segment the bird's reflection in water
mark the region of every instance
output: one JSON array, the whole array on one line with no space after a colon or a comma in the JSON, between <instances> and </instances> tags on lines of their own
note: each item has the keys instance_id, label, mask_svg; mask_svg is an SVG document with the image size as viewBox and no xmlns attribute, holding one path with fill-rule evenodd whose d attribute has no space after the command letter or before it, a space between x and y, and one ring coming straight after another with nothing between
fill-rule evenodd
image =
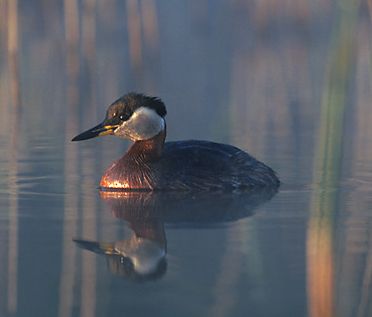
<instances>
[{"instance_id":1,"label":"bird's reflection in water","mask_svg":"<svg viewBox=\"0 0 372 317\"><path fill-rule=\"evenodd\" d=\"M106 255L107 263L109 269L113 274L138 281L155 279L160 277L166 272L166 242L163 222L159 218L141 217L129 220L125 218L128 222L130 227L134 232L130 238L113 242L99 242L75 239L74 241L81 247L93 252Z\"/></svg>"},{"instance_id":2,"label":"bird's reflection in water","mask_svg":"<svg viewBox=\"0 0 372 317\"><path fill-rule=\"evenodd\" d=\"M164 224L169 222L174 226L191 227L228 222L251 216L256 207L272 198L276 191L266 189L244 193L212 193L148 192L100 192L100 196L109 206L113 215L128 222L129 226L133 231L133 235L128 239L110 243L75 239L73 240L82 248L106 256L109 270L115 275L124 277L137 281L153 280L161 277L165 274L167 266L166 257L167 245Z\"/></svg>"}]
</instances>

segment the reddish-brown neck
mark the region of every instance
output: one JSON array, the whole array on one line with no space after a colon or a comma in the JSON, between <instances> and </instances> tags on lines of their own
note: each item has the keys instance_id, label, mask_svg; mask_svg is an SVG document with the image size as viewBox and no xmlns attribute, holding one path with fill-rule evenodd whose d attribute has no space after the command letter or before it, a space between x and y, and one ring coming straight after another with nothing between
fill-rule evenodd
<instances>
[{"instance_id":1,"label":"reddish-brown neck","mask_svg":"<svg viewBox=\"0 0 372 317\"><path fill-rule=\"evenodd\" d=\"M162 153L166 135L166 128L158 134L152 138L147 140L136 141L130 148L125 156L138 157L144 160L151 160L160 158Z\"/></svg>"}]
</instances>

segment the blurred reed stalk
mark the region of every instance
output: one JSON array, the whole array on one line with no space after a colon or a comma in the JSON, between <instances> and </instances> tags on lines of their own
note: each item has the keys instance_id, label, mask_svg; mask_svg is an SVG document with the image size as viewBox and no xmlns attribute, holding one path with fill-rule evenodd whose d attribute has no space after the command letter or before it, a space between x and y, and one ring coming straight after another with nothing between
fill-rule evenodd
<instances>
[{"instance_id":1,"label":"blurred reed stalk","mask_svg":"<svg viewBox=\"0 0 372 317\"><path fill-rule=\"evenodd\" d=\"M358 1L349 2L343 1L339 8L339 19L333 35L328 63L329 67L326 71L325 87L321 103L321 110L318 143L315 156L313 190L310 209L311 213L308 226L307 237L307 287L309 316L316 317L323 317L336 316L335 309L335 295L336 291L334 279L335 275L334 250L334 228L338 205L339 195L338 189L341 177L342 151L342 146L344 127L344 117L346 110L348 90L354 62L355 27L358 10Z\"/></svg>"},{"instance_id":2,"label":"blurred reed stalk","mask_svg":"<svg viewBox=\"0 0 372 317\"><path fill-rule=\"evenodd\" d=\"M77 270L76 265L77 251L74 245L72 245L71 238L76 236L78 232L78 228L77 217L69 217L70 214L75 214L79 210L80 200L80 185L78 176L79 174L79 148L73 146L65 145L64 160L64 174L65 178L64 187L64 207L63 220L62 257L61 269L59 289L58 317L68 317L73 315L73 307L75 302L74 291L76 287ZM69 135L73 131L78 131L77 119L73 116L74 111L71 111L76 104L75 98L77 94L73 93L73 96L67 96L67 109L70 109L67 114L65 129L65 135Z\"/></svg>"},{"instance_id":3,"label":"blurred reed stalk","mask_svg":"<svg viewBox=\"0 0 372 317\"><path fill-rule=\"evenodd\" d=\"M89 94L88 98L81 97L92 107L96 104L96 91L93 86L95 82L94 69L96 57L96 9L97 5L96 0L85 0L83 4L82 13L82 49L89 82ZM92 317L97 315L96 310L97 289L96 284L96 257L93 253L83 252L81 254L82 275L80 313L84 317ZM87 236L93 240L97 240L97 207L95 195L84 195L82 198L82 236ZM95 165L96 161L94 153L95 149L90 147L87 155L83 157L82 171L84 179L82 185L89 192L90 189L96 189L97 185L95 182L94 173L97 170ZM96 111L90 111L90 120L93 122L97 121L96 115Z\"/></svg>"},{"instance_id":4,"label":"blurred reed stalk","mask_svg":"<svg viewBox=\"0 0 372 317\"><path fill-rule=\"evenodd\" d=\"M17 115L12 114L10 123L12 132L10 134L11 141L9 143L9 148L7 151L9 155L8 160L9 170L8 179L9 201L9 221L8 228L9 226L8 241L8 289L7 293L8 295L8 311L13 314L17 312L18 294L18 217L18 202L19 198L18 177L18 155L19 133L17 127L19 127L17 117Z\"/></svg>"},{"instance_id":5,"label":"blurred reed stalk","mask_svg":"<svg viewBox=\"0 0 372 317\"><path fill-rule=\"evenodd\" d=\"M82 100L85 101L92 107L96 106L95 72L94 68L96 59L96 6L97 8L96 0L84 0L82 8L82 54L84 61L84 70L86 70L86 76L88 84L87 100ZM96 113L96 109L92 109L90 112L91 116L90 120L97 121Z\"/></svg>"},{"instance_id":6,"label":"blurred reed stalk","mask_svg":"<svg viewBox=\"0 0 372 317\"><path fill-rule=\"evenodd\" d=\"M129 51L131 64L135 71L137 71L141 68L142 64L142 47L141 28L142 30L141 23L141 18L139 9L138 0L126 0L127 20L127 25L129 40Z\"/></svg>"},{"instance_id":7,"label":"blurred reed stalk","mask_svg":"<svg viewBox=\"0 0 372 317\"><path fill-rule=\"evenodd\" d=\"M74 291L76 287L76 282L77 270L76 265L77 251L71 241L72 237L76 236L78 229L76 217L72 221L69 214L78 212L80 203L80 186L78 177L79 165L79 154L78 147L65 144L65 150L64 167L65 183L63 231L62 264L60 279L58 317L70 317L73 313L73 307L75 302ZM67 79L66 96L66 101L67 107L65 125L65 135L70 135L72 131L78 131L78 114L79 88L78 81L80 69L78 52L80 31L79 26L79 16L77 0L64 0L65 45L66 49L66 75Z\"/></svg>"},{"instance_id":8,"label":"blurred reed stalk","mask_svg":"<svg viewBox=\"0 0 372 317\"><path fill-rule=\"evenodd\" d=\"M154 0L146 0L141 2L141 9L143 25L143 31L145 43L147 44L152 51L157 53L159 46L159 37L158 22L155 3Z\"/></svg>"},{"instance_id":9,"label":"blurred reed stalk","mask_svg":"<svg viewBox=\"0 0 372 317\"><path fill-rule=\"evenodd\" d=\"M20 90L19 67L19 45L18 14L18 0L8 0L7 7L8 17L7 21L8 25L7 44L8 57L9 73L10 82L11 96L15 110L15 112L19 112L21 103Z\"/></svg>"},{"instance_id":10,"label":"blurred reed stalk","mask_svg":"<svg viewBox=\"0 0 372 317\"><path fill-rule=\"evenodd\" d=\"M91 64L93 63L95 56L96 45L95 47L96 39L96 0L85 0L83 4L82 13L82 45L84 58Z\"/></svg>"},{"instance_id":11,"label":"blurred reed stalk","mask_svg":"<svg viewBox=\"0 0 372 317\"><path fill-rule=\"evenodd\" d=\"M141 15L143 31L144 55L144 59L143 72L144 70L143 86L145 90L154 94L158 91L157 87L158 79L157 81L159 71L156 69L156 65L159 64L160 53L159 44L159 32L158 19L156 7L156 4L154 0L141 0L140 5Z\"/></svg>"},{"instance_id":12,"label":"blurred reed stalk","mask_svg":"<svg viewBox=\"0 0 372 317\"><path fill-rule=\"evenodd\" d=\"M9 164L9 181L8 185L9 193L9 218L8 273L8 311L12 314L16 313L18 302L18 212L18 186L17 182L18 174L18 157L19 123L21 99L20 94L19 63L19 48L18 11L18 0L7 0L7 52L9 71L11 97L13 105L13 108L10 114L10 140L8 152L9 154L8 160Z\"/></svg>"},{"instance_id":13,"label":"blurred reed stalk","mask_svg":"<svg viewBox=\"0 0 372 317\"><path fill-rule=\"evenodd\" d=\"M8 161L9 168L8 177L9 203L9 218L8 249L8 292L7 290L8 298L8 311L13 314L17 312L18 296L18 246L18 202L19 198L18 177L18 156L19 132L18 127L19 127L17 114L11 114L10 127L11 125L9 148L6 152L9 154Z\"/></svg>"},{"instance_id":14,"label":"blurred reed stalk","mask_svg":"<svg viewBox=\"0 0 372 317\"><path fill-rule=\"evenodd\" d=\"M97 258L95 254L90 252L81 252L82 270L81 297L81 301L80 305L81 309L80 313L82 317L93 317L97 315L96 311L97 291L97 275L96 273L97 269L96 264ZM82 198L82 236L94 241L97 240L97 211L96 196L95 193L92 195L84 194ZM83 159L84 163L82 166L83 178L82 187L86 189L86 193L90 190L96 190L97 185L94 178L94 173L96 170L94 152L94 148L90 148L85 154Z\"/></svg>"},{"instance_id":15,"label":"blurred reed stalk","mask_svg":"<svg viewBox=\"0 0 372 317\"><path fill-rule=\"evenodd\" d=\"M213 303L210 307L207 316L220 317L229 316L233 316L234 308L239 297L238 290L238 286L240 281L241 275L245 268L245 258L244 254L231 247L235 243L237 239L240 241L258 241L255 239L251 239L252 230L248 230L246 222L242 222L237 228L230 227L227 231L225 244L221 248L222 254L220 264L220 269L215 280L215 285L213 293Z\"/></svg>"},{"instance_id":16,"label":"blurred reed stalk","mask_svg":"<svg viewBox=\"0 0 372 317\"><path fill-rule=\"evenodd\" d=\"M79 56L78 52L79 42L79 18L78 5L77 0L64 0L65 37L67 54L66 59L67 73L69 77L75 78L79 70Z\"/></svg>"},{"instance_id":17,"label":"blurred reed stalk","mask_svg":"<svg viewBox=\"0 0 372 317\"><path fill-rule=\"evenodd\" d=\"M78 231L77 217L70 218L69 215L78 212L80 200L79 197L79 190L80 186L78 176L79 155L77 147L67 146L65 150L64 166L65 184L64 192L65 192L63 221L62 256L61 270L59 288L58 317L67 317L72 316L73 312L74 296L74 290L76 286L77 271L76 266L77 251L75 247L71 242L71 238L76 236ZM70 125L66 124L66 129L70 134ZM68 118L66 122L70 122Z\"/></svg>"},{"instance_id":18,"label":"blurred reed stalk","mask_svg":"<svg viewBox=\"0 0 372 317\"><path fill-rule=\"evenodd\" d=\"M351 192L347 199L356 202L348 213L344 235L345 247L341 260L342 266L339 270L341 275L338 279L342 282L339 288L342 296L344 291L355 296L347 296L347 300L342 301L343 305L339 310L346 313L360 317L365 316L372 316L372 240L370 215L371 197L371 190L370 181L363 181L372 177L370 166L372 159L372 113L371 109L372 89L372 38L371 34L372 18L372 1L369 1L369 21L362 24L358 29L358 53L356 66L355 85L356 95L355 106L352 111L355 123L352 128L353 136L351 148L351 177L359 183L357 189Z\"/></svg>"}]
</instances>

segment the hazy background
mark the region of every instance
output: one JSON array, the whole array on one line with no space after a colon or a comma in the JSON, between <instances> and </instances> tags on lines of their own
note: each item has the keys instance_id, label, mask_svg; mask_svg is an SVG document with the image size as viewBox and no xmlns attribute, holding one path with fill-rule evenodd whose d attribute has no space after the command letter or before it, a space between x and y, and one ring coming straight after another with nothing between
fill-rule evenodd
<instances>
[{"instance_id":1,"label":"hazy background","mask_svg":"<svg viewBox=\"0 0 372 317\"><path fill-rule=\"evenodd\" d=\"M372 233L371 205L372 199L372 135L371 86L372 62L371 1L285 0L208 0L175 1L137 0L67 0L63 1L33 0L0 0L0 254L0 314L6 316L98 316L122 313L141 315L198 316L244 316L250 313L255 316L370 316L371 310L372 257L370 253ZM109 104L128 91L137 91L161 97L167 106L168 139L204 139L236 145L268 164L277 171L284 185L275 198L256 211L256 216L214 230L168 228L168 273L158 282L140 285L117 279L108 273L103 259L76 248L71 239L77 236L93 239L110 240L122 235L124 224L113 217L98 196L96 188L103 170L127 148L128 142L108 137L76 144L69 142L73 136L101 121Z\"/></svg>"}]
</instances>

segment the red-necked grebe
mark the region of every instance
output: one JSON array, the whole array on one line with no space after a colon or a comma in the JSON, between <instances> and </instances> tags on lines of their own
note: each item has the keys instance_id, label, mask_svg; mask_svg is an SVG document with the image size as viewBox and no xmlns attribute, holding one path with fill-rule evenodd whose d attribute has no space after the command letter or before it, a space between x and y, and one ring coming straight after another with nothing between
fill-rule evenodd
<instances>
[{"instance_id":1,"label":"red-necked grebe","mask_svg":"<svg viewBox=\"0 0 372 317\"><path fill-rule=\"evenodd\" d=\"M247 153L233 146L205 141L190 140L164 143L166 135L166 124L165 120L166 110L164 103L158 98L136 93L129 93L112 103L107 110L106 117L102 123L74 137L72 141L84 140L104 135L113 135L134 141L134 143L123 157L116 161L105 172L101 179L100 184L101 189L115 190L239 190L263 188L267 187L277 188L280 182L273 170Z\"/></svg>"}]
</instances>

